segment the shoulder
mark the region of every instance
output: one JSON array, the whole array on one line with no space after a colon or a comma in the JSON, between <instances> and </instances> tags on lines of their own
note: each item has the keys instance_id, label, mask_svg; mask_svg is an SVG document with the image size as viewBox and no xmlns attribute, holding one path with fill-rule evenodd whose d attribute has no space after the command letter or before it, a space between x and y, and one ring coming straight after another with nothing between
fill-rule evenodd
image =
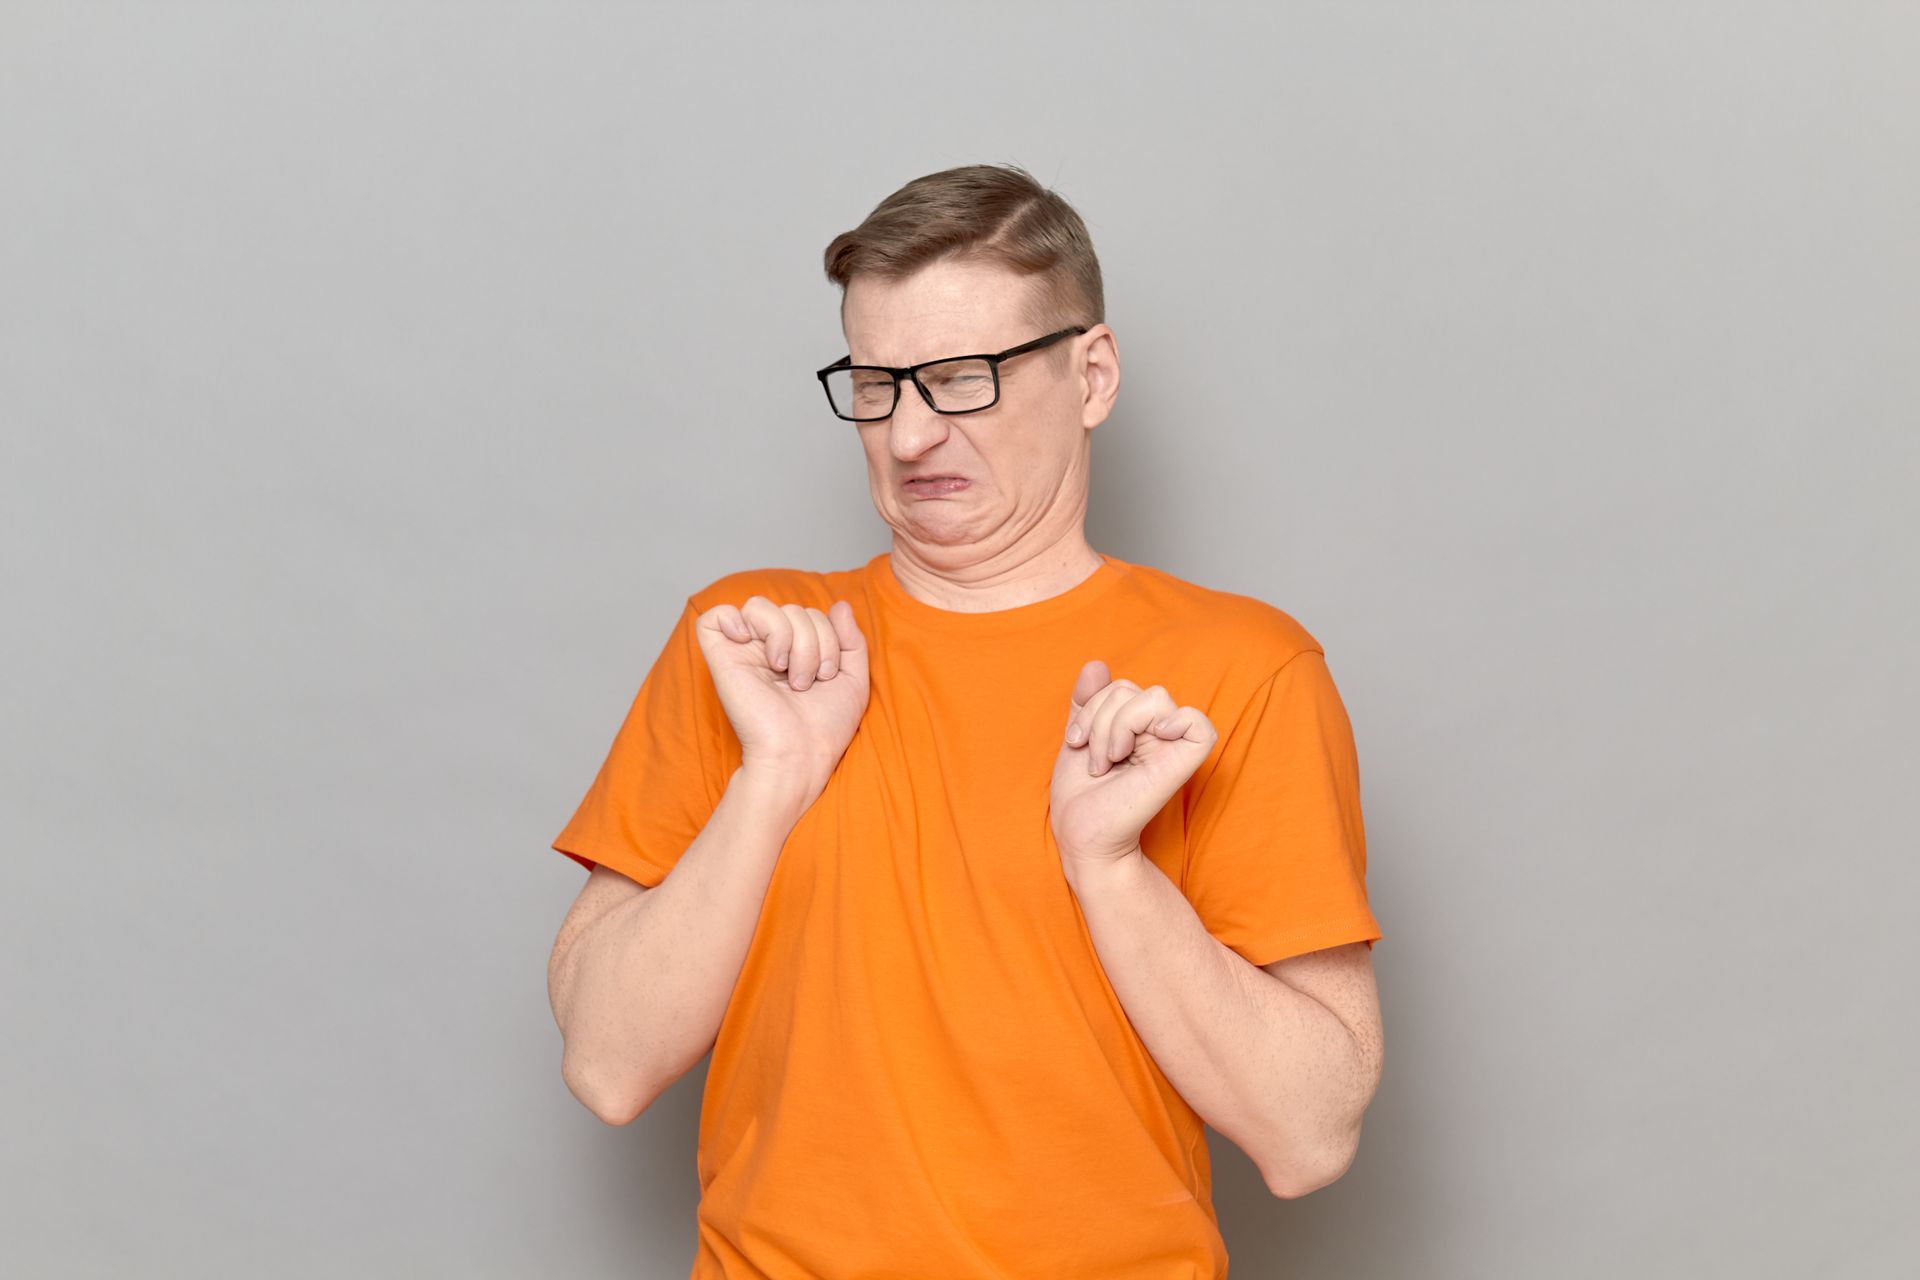
<instances>
[{"instance_id":1,"label":"shoulder","mask_svg":"<svg viewBox=\"0 0 1920 1280\"><path fill-rule=\"evenodd\" d=\"M1255 679L1265 679L1302 652L1324 653L1319 641L1291 612L1256 596L1195 583L1149 565L1135 564L1130 574L1135 596L1169 630L1203 639L1208 649L1234 655L1235 665L1244 665Z\"/></svg>"},{"instance_id":2,"label":"shoulder","mask_svg":"<svg viewBox=\"0 0 1920 1280\"><path fill-rule=\"evenodd\" d=\"M723 575L691 593L688 604L698 612L723 604L741 605L754 596L763 596L778 604L794 603L825 610L837 599L845 596L859 570L818 571L792 567L760 567L739 570Z\"/></svg>"}]
</instances>

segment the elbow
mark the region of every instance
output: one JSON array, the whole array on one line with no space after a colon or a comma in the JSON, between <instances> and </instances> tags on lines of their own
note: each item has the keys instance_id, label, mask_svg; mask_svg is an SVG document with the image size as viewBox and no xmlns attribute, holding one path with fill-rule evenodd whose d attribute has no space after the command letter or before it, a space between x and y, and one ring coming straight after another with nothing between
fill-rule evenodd
<instances>
[{"instance_id":1,"label":"elbow","mask_svg":"<svg viewBox=\"0 0 1920 1280\"><path fill-rule=\"evenodd\" d=\"M1284 1200L1298 1199L1325 1187L1340 1179L1352 1166L1357 1150L1357 1133L1354 1141L1327 1147L1315 1161L1296 1161L1262 1170L1263 1180L1272 1196Z\"/></svg>"},{"instance_id":2,"label":"elbow","mask_svg":"<svg viewBox=\"0 0 1920 1280\"><path fill-rule=\"evenodd\" d=\"M1344 1173L1344 1169L1331 1175L1304 1175L1293 1171L1284 1177L1267 1176L1265 1180L1269 1192L1277 1198L1285 1200L1298 1199L1329 1185Z\"/></svg>"},{"instance_id":3,"label":"elbow","mask_svg":"<svg viewBox=\"0 0 1920 1280\"><path fill-rule=\"evenodd\" d=\"M592 1071L572 1054L563 1055L562 1075L569 1092L597 1118L610 1127L624 1127L641 1115L658 1095L658 1091L642 1088L632 1081L608 1080L604 1073Z\"/></svg>"},{"instance_id":4,"label":"elbow","mask_svg":"<svg viewBox=\"0 0 1920 1280\"><path fill-rule=\"evenodd\" d=\"M1335 1126L1329 1131L1323 1130L1318 1140L1302 1141L1286 1152L1286 1158L1260 1164L1263 1179L1271 1194L1280 1199L1297 1199L1330 1185L1345 1175L1356 1159L1366 1108L1372 1098L1380 1076L1380 1057L1377 1052L1372 1055L1364 1089L1352 1108L1332 1122Z\"/></svg>"}]
</instances>

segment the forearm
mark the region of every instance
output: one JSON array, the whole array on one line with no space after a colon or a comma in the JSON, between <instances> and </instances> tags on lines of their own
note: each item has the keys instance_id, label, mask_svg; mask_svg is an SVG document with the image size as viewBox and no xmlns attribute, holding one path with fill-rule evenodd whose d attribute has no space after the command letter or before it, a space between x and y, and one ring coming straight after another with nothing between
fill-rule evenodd
<instances>
[{"instance_id":1,"label":"forearm","mask_svg":"<svg viewBox=\"0 0 1920 1280\"><path fill-rule=\"evenodd\" d=\"M1248 1154L1276 1194L1302 1194L1338 1176L1350 1156L1368 1098L1362 1054L1351 1033L1327 1007L1249 962L1210 935L1180 889L1143 855L1137 852L1108 865L1079 870L1072 882L1102 966L1136 1031L1162 1072L1202 1119Z\"/></svg>"},{"instance_id":2,"label":"forearm","mask_svg":"<svg viewBox=\"0 0 1920 1280\"><path fill-rule=\"evenodd\" d=\"M739 975L781 848L808 804L803 789L737 769L704 828L659 884L611 909L585 930L561 961L554 1003L564 1042L563 1074L573 1092L610 1123L626 1124L710 1050Z\"/></svg>"}]
</instances>

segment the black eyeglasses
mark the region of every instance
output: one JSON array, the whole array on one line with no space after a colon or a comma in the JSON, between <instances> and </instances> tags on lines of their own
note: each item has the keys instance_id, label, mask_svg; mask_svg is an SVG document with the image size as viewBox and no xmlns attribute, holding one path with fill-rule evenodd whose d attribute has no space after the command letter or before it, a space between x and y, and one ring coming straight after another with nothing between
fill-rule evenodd
<instances>
[{"instance_id":1,"label":"black eyeglasses","mask_svg":"<svg viewBox=\"0 0 1920 1280\"><path fill-rule=\"evenodd\" d=\"M898 404L901 378L910 378L929 407L936 412L949 415L978 412L995 406L1000 396L999 364L1003 361L1054 344L1064 338L1088 332L1088 326L1076 325L997 353L951 357L900 368L850 364L850 355L817 372L835 415L845 420L857 422L880 421L891 416Z\"/></svg>"}]
</instances>

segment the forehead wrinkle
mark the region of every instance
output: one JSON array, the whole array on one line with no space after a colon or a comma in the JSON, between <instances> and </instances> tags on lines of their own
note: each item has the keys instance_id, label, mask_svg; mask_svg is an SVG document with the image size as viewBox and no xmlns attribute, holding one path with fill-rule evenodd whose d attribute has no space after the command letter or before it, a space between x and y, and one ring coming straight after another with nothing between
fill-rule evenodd
<instances>
[{"instance_id":1,"label":"forehead wrinkle","mask_svg":"<svg viewBox=\"0 0 1920 1280\"><path fill-rule=\"evenodd\" d=\"M970 264L937 263L901 280L857 278L850 283L844 302L859 306L843 306L843 321L857 312L862 323L846 325L850 352L856 363L903 367L948 357L996 351L1025 340L1029 285L1022 279L1008 292L1006 274Z\"/></svg>"},{"instance_id":2,"label":"forehead wrinkle","mask_svg":"<svg viewBox=\"0 0 1920 1280\"><path fill-rule=\"evenodd\" d=\"M857 356L855 362L904 367L953 355L970 354L983 349L973 344L983 317L951 307L923 306L882 308L877 315L869 314L859 330L849 329L850 350Z\"/></svg>"}]
</instances>

